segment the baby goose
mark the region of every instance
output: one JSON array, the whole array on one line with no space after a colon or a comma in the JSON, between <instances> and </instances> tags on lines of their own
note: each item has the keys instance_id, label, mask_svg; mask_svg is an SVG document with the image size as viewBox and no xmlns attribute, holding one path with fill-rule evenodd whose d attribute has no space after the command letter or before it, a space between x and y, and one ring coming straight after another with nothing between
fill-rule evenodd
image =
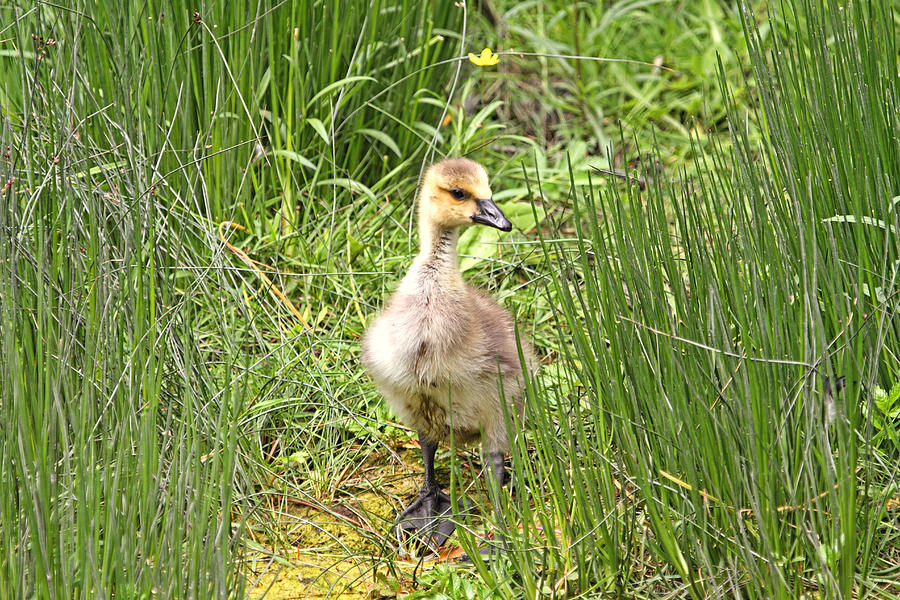
<instances>
[{"instance_id":1,"label":"baby goose","mask_svg":"<svg viewBox=\"0 0 900 600\"><path fill-rule=\"evenodd\" d=\"M438 443L449 439L451 428L456 442L468 443L481 438L498 491L504 480L504 454L509 447L499 384L511 411L522 414L523 378L511 315L485 294L465 284L458 267L457 244L460 227L477 223L510 232L512 225L494 202L485 169L472 160L459 158L440 161L429 168L422 181L419 196L420 253L381 314L366 331L362 344L362 362L399 418L417 431L424 459L425 480L417 498L397 518L398 534L413 534L440 547L453 532L455 525L447 518L451 512L451 500L434 479L434 458ZM523 340L523 349L529 371L537 366L531 348ZM464 500L459 508L465 510Z\"/></svg>"}]
</instances>

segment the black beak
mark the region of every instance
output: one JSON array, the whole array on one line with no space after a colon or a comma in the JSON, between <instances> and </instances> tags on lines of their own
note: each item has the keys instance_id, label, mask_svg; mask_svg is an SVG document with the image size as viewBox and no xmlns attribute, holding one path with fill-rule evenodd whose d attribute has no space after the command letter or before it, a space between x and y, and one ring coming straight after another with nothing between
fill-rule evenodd
<instances>
[{"instance_id":1,"label":"black beak","mask_svg":"<svg viewBox=\"0 0 900 600\"><path fill-rule=\"evenodd\" d=\"M490 199L475 199L480 212L472 216L472 222L487 225L507 232L512 230L512 224L505 216L496 204Z\"/></svg>"}]
</instances>

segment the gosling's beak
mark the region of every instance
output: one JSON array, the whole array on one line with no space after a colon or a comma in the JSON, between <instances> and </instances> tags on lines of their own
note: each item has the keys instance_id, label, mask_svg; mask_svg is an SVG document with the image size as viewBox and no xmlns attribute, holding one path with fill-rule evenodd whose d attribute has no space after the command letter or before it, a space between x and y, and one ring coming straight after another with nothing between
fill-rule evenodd
<instances>
[{"instance_id":1,"label":"gosling's beak","mask_svg":"<svg viewBox=\"0 0 900 600\"><path fill-rule=\"evenodd\" d=\"M479 210L472 218L472 222L487 225L507 232L512 230L512 224L505 216L496 204L489 198L487 199L475 199Z\"/></svg>"}]
</instances>

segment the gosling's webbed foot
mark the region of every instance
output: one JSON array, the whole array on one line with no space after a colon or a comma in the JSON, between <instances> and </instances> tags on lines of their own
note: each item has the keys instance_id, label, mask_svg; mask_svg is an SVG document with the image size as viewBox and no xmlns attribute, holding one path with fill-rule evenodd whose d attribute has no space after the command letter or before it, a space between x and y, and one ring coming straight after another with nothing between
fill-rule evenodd
<instances>
[{"instance_id":1,"label":"gosling's webbed foot","mask_svg":"<svg viewBox=\"0 0 900 600\"><path fill-rule=\"evenodd\" d=\"M454 531L452 503L450 496L436 487L433 491L422 490L419 495L398 517L396 523L396 531L398 539L401 543L408 539L417 539L426 545L435 548L442 546ZM458 513L465 513L468 509L468 503L461 497L458 502Z\"/></svg>"},{"instance_id":2,"label":"gosling's webbed foot","mask_svg":"<svg viewBox=\"0 0 900 600\"><path fill-rule=\"evenodd\" d=\"M486 560L489 561L506 552L506 547L505 543L489 542L478 547L477 552L482 560ZM468 553L464 553L456 560L459 562L465 564L473 564L473 559Z\"/></svg>"}]
</instances>

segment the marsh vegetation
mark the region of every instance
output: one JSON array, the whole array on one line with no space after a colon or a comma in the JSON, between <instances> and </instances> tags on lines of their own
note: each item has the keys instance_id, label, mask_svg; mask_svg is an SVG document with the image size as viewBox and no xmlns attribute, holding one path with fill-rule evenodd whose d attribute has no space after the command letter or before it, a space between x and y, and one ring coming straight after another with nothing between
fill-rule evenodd
<instances>
[{"instance_id":1,"label":"marsh vegetation","mask_svg":"<svg viewBox=\"0 0 900 600\"><path fill-rule=\"evenodd\" d=\"M0 9L0 598L266 598L385 596L464 598L897 598L900 594L897 474L900 450L900 141L896 2L619 0L602 2L204 1L191 6L175 0L13 2ZM507 465L515 483L493 513L478 449L441 448L437 479L483 508L462 520L441 556L409 557L393 537L392 522L422 480L414 433L399 425L359 365L360 338L417 253L412 203L421 169L439 157L465 155L488 167L495 200L514 226L510 234L472 227L459 237L462 275L510 309L543 365L526 387L526 425L514 439ZM496 532L507 532L507 551L487 559L474 550ZM496 66L477 66L467 58L487 46L499 54Z\"/></svg>"}]
</instances>

